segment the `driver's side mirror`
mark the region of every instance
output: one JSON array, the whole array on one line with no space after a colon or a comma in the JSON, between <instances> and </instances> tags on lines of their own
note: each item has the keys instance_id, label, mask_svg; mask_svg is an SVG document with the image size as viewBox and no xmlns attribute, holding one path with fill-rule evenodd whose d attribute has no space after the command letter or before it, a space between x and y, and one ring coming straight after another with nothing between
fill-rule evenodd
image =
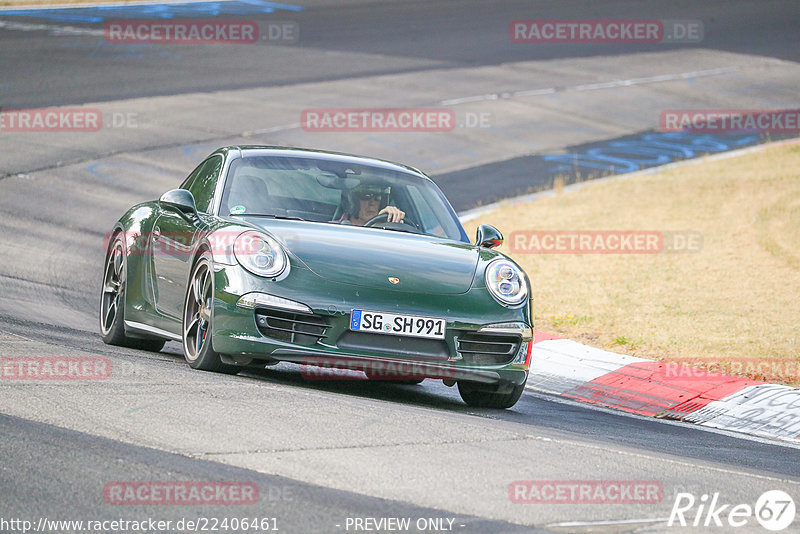
<instances>
[{"instance_id":1,"label":"driver's side mirror","mask_svg":"<svg viewBox=\"0 0 800 534\"><path fill-rule=\"evenodd\" d=\"M159 200L159 205L163 208L170 208L183 214L197 216L197 210L194 198L190 191L183 189L175 189L167 192L162 195Z\"/></svg>"},{"instance_id":2,"label":"driver's side mirror","mask_svg":"<svg viewBox=\"0 0 800 534\"><path fill-rule=\"evenodd\" d=\"M503 243L504 239L499 230L490 225L483 224L478 227L476 237L476 245L485 248L494 248L498 247Z\"/></svg>"}]
</instances>

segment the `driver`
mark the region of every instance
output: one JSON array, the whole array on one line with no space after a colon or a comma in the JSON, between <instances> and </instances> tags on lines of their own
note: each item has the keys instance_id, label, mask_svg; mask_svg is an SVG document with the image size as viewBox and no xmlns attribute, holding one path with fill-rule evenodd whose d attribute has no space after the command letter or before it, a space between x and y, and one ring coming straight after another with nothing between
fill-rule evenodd
<instances>
[{"instance_id":1,"label":"driver","mask_svg":"<svg viewBox=\"0 0 800 534\"><path fill-rule=\"evenodd\" d=\"M387 214L387 222L402 223L406 213L395 206L387 205L381 208L388 200L389 194L389 188L373 185L362 185L350 191L345 191L343 197L346 201L345 209L339 223L350 224L362 226L371 219L380 214Z\"/></svg>"}]
</instances>

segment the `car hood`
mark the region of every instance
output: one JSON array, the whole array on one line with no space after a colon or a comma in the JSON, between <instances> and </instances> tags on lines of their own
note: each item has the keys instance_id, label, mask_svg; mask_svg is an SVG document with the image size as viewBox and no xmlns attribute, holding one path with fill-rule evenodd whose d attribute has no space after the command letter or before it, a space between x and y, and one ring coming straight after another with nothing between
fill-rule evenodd
<instances>
[{"instance_id":1,"label":"car hood","mask_svg":"<svg viewBox=\"0 0 800 534\"><path fill-rule=\"evenodd\" d=\"M305 264L314 273L327 280L374 288L383 288L406 292L421 292L433 294L461 294L470 290L479 258L479 251L475 246L434 237L385 230L328 224L270 220L266 221L252 221L282 241L290 253ZM400 280L393 284L389 278Z\"/></svg>"}]
</instances>

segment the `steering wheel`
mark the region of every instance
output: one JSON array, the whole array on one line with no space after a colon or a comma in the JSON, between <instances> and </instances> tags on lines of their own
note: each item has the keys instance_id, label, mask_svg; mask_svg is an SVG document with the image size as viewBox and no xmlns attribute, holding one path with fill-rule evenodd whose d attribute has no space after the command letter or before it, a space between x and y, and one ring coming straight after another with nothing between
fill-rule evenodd
<instances>
[{"instance_id":1,"label":"steering wheel","mask_svg":"<svg viewBox=\"0 0 800 534\"><path fill-rule=\"evenodd\" d=\"M415 232L413 233L421 233L421 229L417 223L405 220L402 222L388 222L389 212L381 213L365 222L363 226L366 227L373 227L385 229L395 229L408 231L408 228L412 228Z\"/></svg>"}]
</instances>

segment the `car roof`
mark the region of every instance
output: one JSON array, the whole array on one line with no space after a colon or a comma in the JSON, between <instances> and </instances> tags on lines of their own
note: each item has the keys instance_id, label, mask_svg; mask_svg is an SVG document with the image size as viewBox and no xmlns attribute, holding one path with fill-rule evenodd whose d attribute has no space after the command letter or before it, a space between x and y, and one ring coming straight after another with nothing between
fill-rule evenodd
<instances>
[{"instance_id":1,"label":"car roof","mask_svg":"<svg viewBox=\"0 0 800 534\"><path fill-rule=\"evenodd\" d=\"M243 158L257 156L272 156L305 157L345 163L364 165L406 173L411 173L419 177L432 181L429 177L419 170L410 166L386 160L346 153L314 149L265 145L241 145L221 148L214 152L226 154L238 151Z\"/></svg>"}]
</instances>

